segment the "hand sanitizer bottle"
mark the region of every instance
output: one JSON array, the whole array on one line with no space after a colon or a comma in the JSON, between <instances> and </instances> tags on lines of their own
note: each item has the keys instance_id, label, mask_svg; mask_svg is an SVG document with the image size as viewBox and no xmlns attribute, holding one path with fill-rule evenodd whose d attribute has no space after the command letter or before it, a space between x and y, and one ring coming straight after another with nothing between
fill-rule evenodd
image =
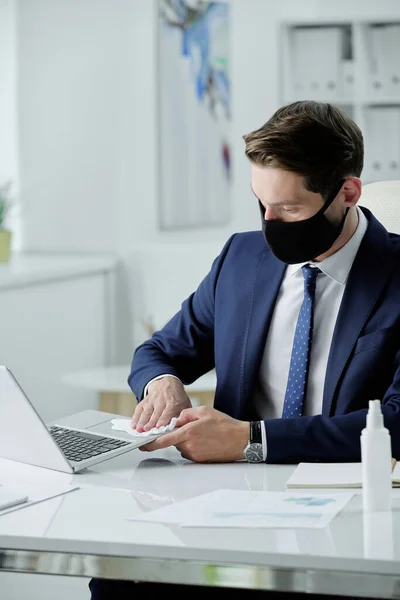
<instances>
[{"instance_id":1,"label":"hand sanitizer bottle","mask_svg":"<svg viewBox=\"0 0 400 600\"><path fill-rule=\"evenodd\" d=\"M362 484L363 496L363 507L365 511L388 511L391 509L392 487L392 468L391 441L388 429L384 427L383 416L381 409L381 405L379 400L371 400L369 403L369 408L366 420L366 427L362 430L361 437Z\"/></svg>"}]
</instances>

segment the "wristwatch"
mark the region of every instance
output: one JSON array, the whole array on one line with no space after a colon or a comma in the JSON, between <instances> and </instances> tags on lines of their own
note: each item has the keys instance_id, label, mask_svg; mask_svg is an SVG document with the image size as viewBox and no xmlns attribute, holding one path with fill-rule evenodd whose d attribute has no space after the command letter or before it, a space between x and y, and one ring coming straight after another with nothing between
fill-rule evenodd
<instances>
[{"instance_id":1,"label":"wristwatch","mask_svg":"<svg viewBox=\"0 0 400 600\"><path fill-rule=\"evenodd\" d=\"M264 461L263 456L263 450L261 429L261 425L260 421L251 421L250 424L250 438L248 443L244 449L244 457L248 462L253 463L259 463Z\"/></svg>"}]
</instances>

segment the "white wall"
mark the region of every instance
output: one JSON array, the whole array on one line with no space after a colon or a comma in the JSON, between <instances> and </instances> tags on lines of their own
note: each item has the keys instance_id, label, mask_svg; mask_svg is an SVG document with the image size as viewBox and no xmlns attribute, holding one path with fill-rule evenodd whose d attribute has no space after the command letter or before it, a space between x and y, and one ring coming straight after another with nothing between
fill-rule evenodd
<instances>
[{"instance_id":1,"label":"white wall","mask_svg":"<svg viewBox=\"0 0 400 600\"><path fill-rule=\"evenodd\" d=\"M278 4L272 0L232 0L231 70L232 86L232 136L233 184L230 222L228 226L177 232L159 232L158 227L158 183L156 97L156 0L17 0L21 177L25 202L24 217L26 225L25 247L29 249L64 251L115 251L125 259L124 285L133 313L134 340L137 344L146 334L139 321L152 314L157 327L179 307L181 300L194 289L230 233L259 227L258 210L249 189L249 165L244 156L243 134L264 123L280 104L279 81L279 24L281 20L389 17L400 16L400 4L395 0L337 0L336 4L315 0L286 0Z\"/></svg>"},{"instance_id":2,"label":"white wall","mask_svg":"<svg viewBox=\"0 0 400 600\"><path fill-rule=\"evenodd\" d=\"M28 250L63 251L109 251L115 248L116 199L116 179L118 156L116 149L119 127L119 99L123 93L121 82L128 75L121 60L120 29L127 18L130 1L120 0L116 3L109 0L18 0L17 5L19 86L18 103L21 181L25 227L24 248Z\"/></svg>"},{"instance_id":3,"label":"white wall","mask_svg":"<svg viewBox=\"0 0 400 600\"><path fill-rule=\"evenodd\" d=\"M16 103L17 93L16 84L17 76L16 53L16 5L15 0L0 0L0 133L0 185L8 181L13 181L13 191L18 192L18 159L17 136L17 114ZM12 222L7 224L12 227L15 232L13 243L13 248L17 249L20 244L20 228L21 224L18 211L14 210L9 215Z\"/></svg>"},{"instance_id":4,"label":"white wall","mask_svg":"<svg viewBox=\"0 0 400 600\"><path fill-rule=\"evenodd\" d=\"M15 4L14 0L0 0L0 129L1 133L0 140L0 183L10 178L15 179L17 172L16 123L16 65L15 28Z\"/></svg>"}]
</instances>

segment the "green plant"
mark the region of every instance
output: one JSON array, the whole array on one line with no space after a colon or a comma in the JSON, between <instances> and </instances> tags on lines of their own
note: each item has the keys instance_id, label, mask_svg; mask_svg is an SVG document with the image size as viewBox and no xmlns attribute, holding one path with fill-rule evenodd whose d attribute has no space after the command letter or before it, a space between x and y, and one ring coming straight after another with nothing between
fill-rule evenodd
<instances>
[{"instance_id":1,"label":"green plant","mask_svg":"<svg viewBox=\"0 0 400 600\"><path fill-rule=\"evenodd\" d=\"M8 182L0 186L0 230L5 228L5 223L7 215L10 209L12 204L11 191L12 183Z\"/></svg>"}]
</instances>

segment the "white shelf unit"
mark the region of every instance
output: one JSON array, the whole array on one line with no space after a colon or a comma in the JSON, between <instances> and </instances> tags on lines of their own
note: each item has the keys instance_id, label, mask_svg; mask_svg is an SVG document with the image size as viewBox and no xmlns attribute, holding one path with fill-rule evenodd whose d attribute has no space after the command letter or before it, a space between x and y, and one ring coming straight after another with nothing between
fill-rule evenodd
<instances>
[{"instance_id":1,"label":"white shelf unit","mask_svg":"<svg viewBox=\"0 0 400 600\"><path fill-rule=\"evenodd\" d=\"M282 105L304 99L329 102L344 109L355 121L363 131L365 146L365 162L362 178L364 183L381 180L400 180L400 18L392 22L375 20L354 21L350 20L325 22L306 21L286 22L281 25L281 89Z\"/></svg>"}]
</instances>

